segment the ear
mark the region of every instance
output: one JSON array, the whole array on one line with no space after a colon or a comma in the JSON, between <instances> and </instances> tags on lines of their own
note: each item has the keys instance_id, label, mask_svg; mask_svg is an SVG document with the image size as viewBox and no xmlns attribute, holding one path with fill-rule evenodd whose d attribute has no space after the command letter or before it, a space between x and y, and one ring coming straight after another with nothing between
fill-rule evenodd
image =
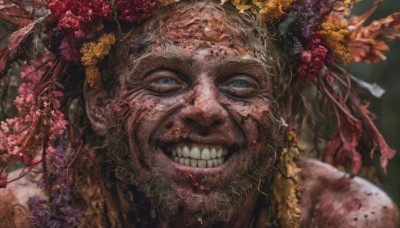
<instances>
[{"instance_id":1,"label":"ear","mask_svg":"<svg viewBox=\"0 0 400 228\"><path fill-rule=\"evenodd\" d=\"M107 111L109 107L110 95L100 86L96 86L92 87L85 81L84 90L84 94L86 113L88 118L91 123L92 128L95 134L99 136L104 136L106 135L109 124L107 116Z\"/></svg>"}]
</instances>

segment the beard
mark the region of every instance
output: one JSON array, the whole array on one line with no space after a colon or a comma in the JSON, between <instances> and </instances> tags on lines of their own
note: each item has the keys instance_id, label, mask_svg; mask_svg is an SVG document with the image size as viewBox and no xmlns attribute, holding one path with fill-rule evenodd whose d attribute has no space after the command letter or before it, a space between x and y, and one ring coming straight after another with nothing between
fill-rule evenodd
<instances>
[{"instance_id":1,"label":"beard","mask_svg":"<svg viewBox=\"0 0 400 228\"><path fill-rule=\"evenodd\" d=\"M246 168L233 173L229 181L224 186L220 186L207 193L207 196L212 197L213 201L204 208L197 210L185 210L178 196L176 184L172 180L168 179L162 170L158 167L149 167L145 165L145 161L141 161L134 163L129 146L129 140L123 124L114 122L114 127L110 128L105 140L106 157L109 162L107 169L111 175L115 175L116 179L117 185L122 186L124 194L129 204L129 210L134 214L138 211L147 211L149 214L138 220L154 220L150 223L168 222L170 226L177 221L182 221L183 217L186 225L194 224L194 220L198 225L200 220L205 224L211 225L224 223L228 216L230 210L239 206L243 203L250 192L263 187L266 178L271 171L276 159L280 155L283 134L279 133L280 124L274 120L272 115L269 117L271 124L268 129L259 129L260 134L265 134L259 137L265 141L259 150L258 155L253 157ZM202 196L193 194L193 204L201 203ZM245 159L245 153L242 153L242 159ZM140 151L140 146L137 146L136 151ZM137 202L145 202L138 206ZM145 169L146 175L141 175ZM147 225L151 221L144 221ZM138 163L143 165L138 168ZM131 215L136 218L139 215Z\"/></svg>"}]
</instances>

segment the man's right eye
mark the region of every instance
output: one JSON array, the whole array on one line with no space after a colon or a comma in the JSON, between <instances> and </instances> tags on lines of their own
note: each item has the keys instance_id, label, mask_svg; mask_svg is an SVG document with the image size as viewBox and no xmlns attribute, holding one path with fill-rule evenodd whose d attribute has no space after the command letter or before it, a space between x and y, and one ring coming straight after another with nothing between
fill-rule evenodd
<instances>
[{"instance_id":1,"label":"man's right eye","mask_svg":"<svg viewBox=\"0 0 400 228\"><path fill-rule=\"evenodd\" d=\"M165 69L160 69L151 72L145 76L144 81L144 85L147 90L154 93L160 93L158 94L168 93L172 93L180 90L186 87L186 83L181 80L178 76L177 73L171 70Z\"/></svg>"}]
</instances>

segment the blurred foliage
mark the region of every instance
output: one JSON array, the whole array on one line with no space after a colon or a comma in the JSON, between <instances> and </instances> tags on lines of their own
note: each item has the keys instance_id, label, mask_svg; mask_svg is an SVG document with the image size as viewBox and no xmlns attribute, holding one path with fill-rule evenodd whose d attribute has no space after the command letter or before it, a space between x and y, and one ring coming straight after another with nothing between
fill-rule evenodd
<instances>
[{"instance_id":1,"label":"blurred foliage","mask_svg":"<svg viewBox=\"0 0 400 228\"><path fill-rule=\"evenodd\" d=\"M371 99L371 103L370 110L376 114L378 118L375 121L378 127L390 146L397 151L395 158L389 164L388 172L386 175L380 170L379 174L383 182L382 188L400 205L400 42L389 43L390 47L390 52L386 52L387 60L376 64L354 63L349 66L349 71L354 75L366 81L376 83L387 91L380 99L375 98ZM385 0L378 10L372 16L368 23L375 19L383 18L393 12L400 11L400 0ZM376 0L364 0L356 5L352 12L356 15L363 13L373 5Z\"/></svg>"}]
</instances>

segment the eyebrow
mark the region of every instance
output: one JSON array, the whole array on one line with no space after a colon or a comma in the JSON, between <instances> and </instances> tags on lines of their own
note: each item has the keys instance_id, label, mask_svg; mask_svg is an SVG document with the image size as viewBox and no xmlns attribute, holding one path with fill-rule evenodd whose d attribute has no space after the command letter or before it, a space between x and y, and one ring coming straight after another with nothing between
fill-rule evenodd
<instances>
[{"instance_id":1,"label":"eyebrow","mask_svg":"<svg viewBox=\"0 0 400 228\"><path fill-rule=\"evenodd\" d=\"M130 72L130 73L145 71L148 69L140 69L139 67L145 62L152 61L150 62L161 61L166 64L171 63L180 64L184 68L190 68L193 64L191 60L185 58L174 53L168 52L162 52L160 53L147 53L136 59L130 64L132 66ZM216 67L210 70L211 72L223 69L229 66L240 64L242 68L243 67L248 67L254 65L261 68L260 70L268 76L270 75L267 64L260 60L259 59L250 57L251 58L236 57L238 58L231 58L222 60Z\"/></svg>"},{"instance_id":2,"label":"eyebrow","mask_svg":"<svg viewBox=\"0 0 400 228\"><path fill-rule=\"evenodd\" d=\"M143 55L139 58L135 59L130 65L132 65L131 72L135 71L140 64L145 61L152 61L150 60L157 61L161 60L164 61L178 63L188 66L191 66L192 64L193 63L189 60L175 54L168 52L167 52L160 53L150 53Z\"/></svg>"}]
</instances>

